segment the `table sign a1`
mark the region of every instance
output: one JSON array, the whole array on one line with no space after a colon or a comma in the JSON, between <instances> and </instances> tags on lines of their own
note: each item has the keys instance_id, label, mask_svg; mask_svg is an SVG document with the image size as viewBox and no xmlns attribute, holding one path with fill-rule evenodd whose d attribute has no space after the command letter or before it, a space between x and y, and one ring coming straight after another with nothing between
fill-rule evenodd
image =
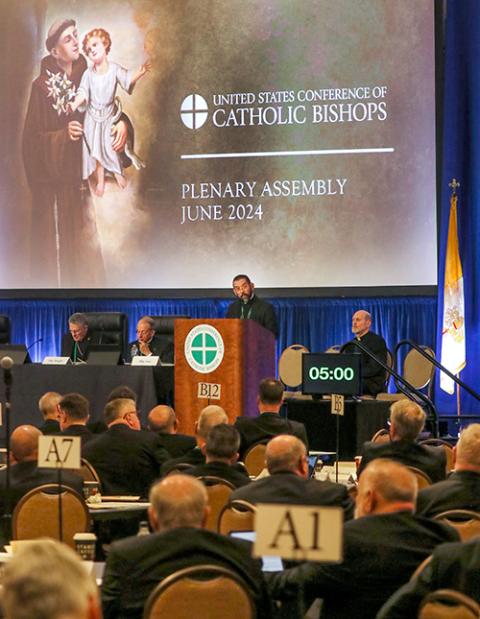
<instances>
[{"instance_id":1,"label":"table sign a1","mask_svg":"<svg viewBox=\"0 0 480 619\"><path fill-rule=\"evenodd\" d=\"M342 508L336 507L297 506L278 504L258 504L255 519L255 526L256 534L254 546L254 556L279 556L284 559L329 562L340 562L343 557L343 528L344 514Z\"/></svg>"}]
</instances>

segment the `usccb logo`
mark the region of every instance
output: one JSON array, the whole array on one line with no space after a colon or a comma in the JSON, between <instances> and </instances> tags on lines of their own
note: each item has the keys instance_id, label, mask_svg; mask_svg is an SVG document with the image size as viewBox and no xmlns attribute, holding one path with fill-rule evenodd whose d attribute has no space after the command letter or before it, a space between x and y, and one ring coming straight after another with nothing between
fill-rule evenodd
<instances>
[{"instance_id":1,"label":"usccb logo","mask_svg":"<svg viewBox=\"0 0 480 619\"><path fill-rule=\"evenodd\" d=\"M197 94L191 94L184 99L181 105L180 114L182 121L187 128L192 129L198 129L204 125L208 117L208 106L206 100L201 96Z\"/></svg>"},{"instance_id":2,"label":"usccb logo","mask_svg":"<svg viewBox=\"0 0 480 619\"><path fill-rule=\"evenodd\" d=\"M189 333L185 341L184 351L187 361L191 368L200 373L208 373L213 371L221 364L224 354L224 343L222 338L217 329L210 325L203 324L195 326Z\"/></svg>"}]
</instances>

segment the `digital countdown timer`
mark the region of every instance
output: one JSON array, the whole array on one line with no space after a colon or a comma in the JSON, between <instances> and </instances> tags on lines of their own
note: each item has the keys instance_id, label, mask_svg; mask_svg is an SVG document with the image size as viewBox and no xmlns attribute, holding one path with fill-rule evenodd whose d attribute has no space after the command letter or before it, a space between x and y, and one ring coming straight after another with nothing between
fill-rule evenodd
<instances>
[{"instance_id":1,"label":"digital countdown timer","mask_svg":"<svg viewBox=\"0 0 480 619\"><path fill-rule=\"evenodd\" d=\"M344 395L361 395L361 354L305 353L302 357L302 370L303 386L302 390L304 394L317 395L339 394Z\"/></svg>"}]
</instances>

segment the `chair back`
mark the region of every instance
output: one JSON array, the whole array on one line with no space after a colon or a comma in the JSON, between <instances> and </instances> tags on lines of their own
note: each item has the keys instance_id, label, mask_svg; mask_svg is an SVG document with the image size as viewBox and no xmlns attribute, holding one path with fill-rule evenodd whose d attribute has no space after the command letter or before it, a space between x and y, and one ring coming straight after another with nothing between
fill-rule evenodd
<instances>
[{"instance_id":1,"label":"chair back","mask_svg":"<svg viewBox=\"0 0 480 619\"><path fill-rule=\"evenodd\" d=\"M446 457L446 474L450 473L453 469L454 465L454 459L453 446L449 443L441 439L435 438L430 438L419 442L424 445L436 446L440 446L444 449Z\"/></svg>"},{"instance_id":2,"label":"chair back","mask_svg":"<svg viewBox=\"0 0 480 619\"><path fill-rule=\"evenodd\" d=\"M218 523L218 532L225 535L229 535L233 531L253 531L255 518L256 508L253 504L243 500L234 500L227 504L223 507L220 513Z\"/></svg>"},{"instance_id":3,"label":"chair back","mask_svg":"<svg viewBox=\"0 0 480 619\"><path fill-rule=\"evenodd\" d=\"M340 353L341 347L341 345L332 345L325 350L325 353L333 354L337 354Z\"/></svg>"},{"instance_id":4,"label":"chair back","mask_svg":"<svg viewBox=\"0 0 480 619\"><path fill-rule=\"evenodd\" d=\"M430 593L422 601L418 615L419 619L478 619L480 616L480 605L468 596L458 591L447 589L440 589Z\"/></svg>"},{"instance_id":5,"label":"chair back","mask_svg":"<svg viewBox=\"0 0 480 619\"><path fill-rule=\"evenodd\" d=\"M128 327L128 323L126 314L119 312L88 312L84 314L87 318L90 334L98 334L98 336L105 340L98 343L103 344L110 344L121 350L123 356L125 355L126 347L128 342L127 337Z\"/></svg>"},{"instance_id":6,"label":"chair back","mask_svg":"<svg viewBox=\"0 0 480 619\"><path fill-rule=\"evenodd\" d=\"M216 532L218 529L218 523L220 514L224 506L228 503L230 496L234 489L234 485L229 482L220 478L211 476L198 477L206 486L208 497L208 502L210 509L205 526L206 529Z\"/></svg>"},{"instance_id":7,"label":"chair back","mask_svg":"<svg viewBox=\"0 0 480 619\"><path fill-rule=\"evenodd\" d=\"M302 382L302 355L309 352L308 348L302 345L294 344L284 349L279 359L278 366L278 376L285 386L292 388L298 387Z\"/></svg>"},{"instance_id":8,"label":"chair back","mask_svg":"<svg viewBox=\"0 0 480 619\"><path fill-rule=\"evenodd\" d=\"M256 615L255 609L251 594L245 583L232 571L219 566L209 565L199 565L180 570L164 579L151 593L144 608L143 619L192 619L222 619L233 616L237 619L255 619Z\"/></svg>"},{"instance_id":9,"label":"chair back","mask_svg":"<svg viewBox=\"0 0 480 619\"><path fill-rule=\"evenodd\" d=\"M62 486L62 492L58 493L58 484L46 484L33 489L25 494L14 509L12 523L12 536L14 540L24 540L48 537L59 540L60 536L59 523L59 500L61 496L63 541L74 549L73 535L80 532L88 532L90 528L90 516L84 500L78 493L68 486Z\"/></svg>"},{"instance_id":10,"label":"chair back","mask_svg":"<svg viewBox=\"0 0 480 619\"><path fill-rule=\"evenodd\" d=\"M435 516L433 520L439 520L455 528L459 534L462 541L464 542L480 535L480 514L471 510L448 510Z\"/></svg>"},{"instance_id":11,"label":"chair back","mask_svg":"<svg viewBox=\"0 0 480 619\"><path fill-rule=\"evenodd\" d=\"M385 443L390 442L390 435L388 430L384 428L383 428L375 432L375 433L371 439L371 442L376 443Z\"/></svg>"},{"instance_id":12,"label":"chair back","mask_svg":"<svg viewBox=\"0 0 480 619\"><path fill-rule=\"evenodd\" d=\"M410 581L415 580L419 575L432 560L433 555L429 555L420 563L414 571L410 578Z\"/></svg>"},{"instance_id":13,"label":"chair back","mask_svg":"<svg viewBox=\"0 0 480 619\"><path fill-rule=\"evenodd\" d=\"M161 347L165 352L164 354L173 360L174 342L174 327L176 319L187 319L191 317L188 315L163 315L161 316L151 316L154 323L153 327L157 336L158 336L161 342Z\"/></svg>"},{"instance_id":14,"label":"chair back","mask_svg":"<svg viewBox=\"0 0 480 619\"><path fill-rule=\"evenodd\" d=\"M423 389L429 385L434 375L435 367L430 361L425 358L416 350L412 348L406 355L403 366L403 377L413 386L418 389ZM422 349L434 359L435 355L432 349L426 346L421 346Z\"/></svg>"},{"instance_id":15,"label":"chair back","mask_svg":"<svg viewBox=\"0 0 480 619\"><path fill-rule=\"evenodd\" d=\"M428 475L418 468L411 466L406 467L416 476L418 485L418 491L431 485L432 485L432 481Z\"/></svg>"},{"instance_id":16,"label":"chair back","mask_svg":"<svg viewBox=\"0 0 480 619\"><path fill-rule=\"evenodd\" d=\"M81 458L81 468L77 471L84 481L93 481L98 482L101 487L101 483L100 478L98 474L94 468L85 458Z\"/></svg>"},{"instance_id":17,"label":"chair back","mask_svg":"<svg viewBox=\"0 0 480 619\"><path fill-rule=\"evenodd\" d=\"M11 336L11 325L10 318L5 315L0 315L0 344L9 344Z\"/></svg>"},{"instance_id":18,"label":"chair back","mask_svg":"<svg viewBox=\"0 0 480 619\"><path fill-rule=\"evenodd\" d=\"M173 474L177 474L188 470L194 467L192 466L195 466L189 463L177 463L168 471L167 475Z\"/></svg>"},{"instance_id":19,"label":"chair back","mask_svg":"<svg viewBox=\"0 0 480 619\"><path fill-rule=\"evenodd\" d=\"M244 463L250 476L258 476L265 467L265 460L266 442L260 442L254 444L249 447L245 453L244 459Z\"/></svg>"}]
</instances>

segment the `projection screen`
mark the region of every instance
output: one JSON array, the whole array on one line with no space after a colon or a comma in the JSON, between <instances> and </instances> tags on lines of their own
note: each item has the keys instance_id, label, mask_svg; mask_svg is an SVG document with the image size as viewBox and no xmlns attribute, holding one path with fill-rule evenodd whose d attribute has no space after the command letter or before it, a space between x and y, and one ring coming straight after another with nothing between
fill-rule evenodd
<instances>
[{"instance_id":1,"label":"projection screen","mask_svg":"<svg viewBox=\"0 0 480 619\"><path fill-rule=\"evenodd\" d=\"M8 27L2 41L2 151L0 235L0 289L42 288L203 289L227 287L236 272L250 273L258 286L272 288L427 286L436 285L435 77L434 4L431 0L110 0L99 2L65 0L27 1L3 8Z\"/></svg>"}]
</instances>

